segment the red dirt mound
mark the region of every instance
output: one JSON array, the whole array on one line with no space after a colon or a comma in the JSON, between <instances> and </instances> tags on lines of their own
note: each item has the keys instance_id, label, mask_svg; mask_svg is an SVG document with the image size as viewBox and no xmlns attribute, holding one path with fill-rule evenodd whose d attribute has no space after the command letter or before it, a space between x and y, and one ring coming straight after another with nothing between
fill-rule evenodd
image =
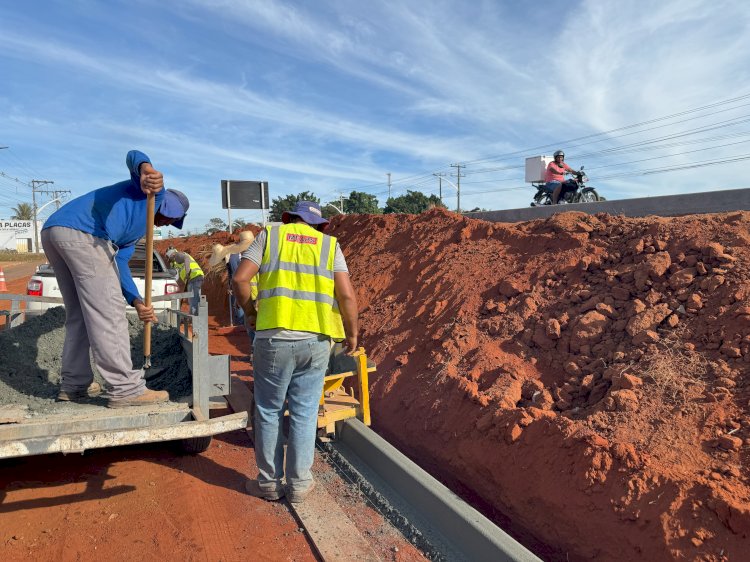
<instances>
[{"instance_id":1,"label":"red dirt mound","mask_svg":"<svg viewBox=\"0 0 750 562\"><path fill-rule=\"evenodd\" d=\"M750 527L750 421L748 417L750 350L750 213L636 219L569 212L548 219L516 224L488 223L437 210L419 215L364 215L335 218L328 232L339 237L359 294L362 340L379 366L372 380L373 416L376 429L422 464L448 481L472 492L478 502L551 548L541 553L549 559L656 560L746 560Z\"/></svg>"}]
</instances>

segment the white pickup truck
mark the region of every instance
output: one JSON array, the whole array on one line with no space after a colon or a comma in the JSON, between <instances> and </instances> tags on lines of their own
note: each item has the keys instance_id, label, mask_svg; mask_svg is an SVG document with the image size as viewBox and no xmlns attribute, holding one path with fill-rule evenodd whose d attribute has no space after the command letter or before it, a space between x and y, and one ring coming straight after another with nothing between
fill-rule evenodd
<instances>
[{"instance_id":1,"label":"white pickup truck","mask_svg":"<svg viewBox=\"0 0 750 562\"><path fill-rule=\"evenodd\" d=\"M43 264L38 266L36 272L29 280L27 284L27 295L49 297L62 297L51 264ZM179 289L176 275L176 271L168 269L160 254L154 249L153 261L152 297L177 293ZM129 262L129 266L136 286L142 296L145 290L145 247L144 243L138 243ZM27 302L26 315L31 316L41 314L47 309L59 305L40 302ZM169 308L171 301L160 301L152 303L156 311ZM128 312L135 312L132 306L127 306Z\"/></svg>"}]
</instances>

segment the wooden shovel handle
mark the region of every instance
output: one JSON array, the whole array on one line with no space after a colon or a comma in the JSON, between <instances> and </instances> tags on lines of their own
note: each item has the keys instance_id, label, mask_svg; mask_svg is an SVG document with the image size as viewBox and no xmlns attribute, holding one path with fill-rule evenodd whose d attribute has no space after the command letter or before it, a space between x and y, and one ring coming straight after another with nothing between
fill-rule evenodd
<instances>
[{"instance_id":1,"label":"wooden shovel handle","mask_svg":"<svg viewBox=\"0 0 750 562\"><path fill-rule=\"evenodd\" d=\"M153 193L149 193L147 196L146 238L145 259L145 305L151 307L152 293L153 255L153 239L154 223L155 197ZM145 323L143 347L145 357L151 356L151 331L152 323L149 321Z\"/></svg>"}]
</instances>

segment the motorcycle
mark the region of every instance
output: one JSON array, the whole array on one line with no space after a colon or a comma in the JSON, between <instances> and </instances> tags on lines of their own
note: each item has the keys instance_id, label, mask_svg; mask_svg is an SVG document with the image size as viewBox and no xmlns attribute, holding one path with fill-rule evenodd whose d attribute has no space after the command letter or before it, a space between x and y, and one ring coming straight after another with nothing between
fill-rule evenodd
<instances>
[{"instance_id":1,"label":"motorcycle","mask_svg":"<svg viewBox=\"0 0 750 562\"><path fill-rule=\"evenodd\" d=\"M603 200L598 194L595 188L586 185L588 178L584 172L584 165L580 170L572 172L573 178L563 183L563 191L560 196L557 204L588 203ZM552 190L548 190L545 183L532 184L538 189L531 203L532 207L552 204ZM569 187L575 185L573 189Z\"/></svg>"}]
</instances>

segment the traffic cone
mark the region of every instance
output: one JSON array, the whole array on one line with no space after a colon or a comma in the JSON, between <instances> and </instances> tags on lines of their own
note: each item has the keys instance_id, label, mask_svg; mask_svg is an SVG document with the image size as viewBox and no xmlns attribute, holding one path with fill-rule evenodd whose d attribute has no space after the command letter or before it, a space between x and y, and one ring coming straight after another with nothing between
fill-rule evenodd
<instances>
[{"instance_id":1,"label":"traffic cone","mask_svg":"<svg viewBox=\"0 0 750 562\"><path fill-rule=\"evenodd\" d=\"M8 291L6 283L5 275L3 271L2 267L0 267L0 292L8 292Z\"/></svg>"}]
</instances>

